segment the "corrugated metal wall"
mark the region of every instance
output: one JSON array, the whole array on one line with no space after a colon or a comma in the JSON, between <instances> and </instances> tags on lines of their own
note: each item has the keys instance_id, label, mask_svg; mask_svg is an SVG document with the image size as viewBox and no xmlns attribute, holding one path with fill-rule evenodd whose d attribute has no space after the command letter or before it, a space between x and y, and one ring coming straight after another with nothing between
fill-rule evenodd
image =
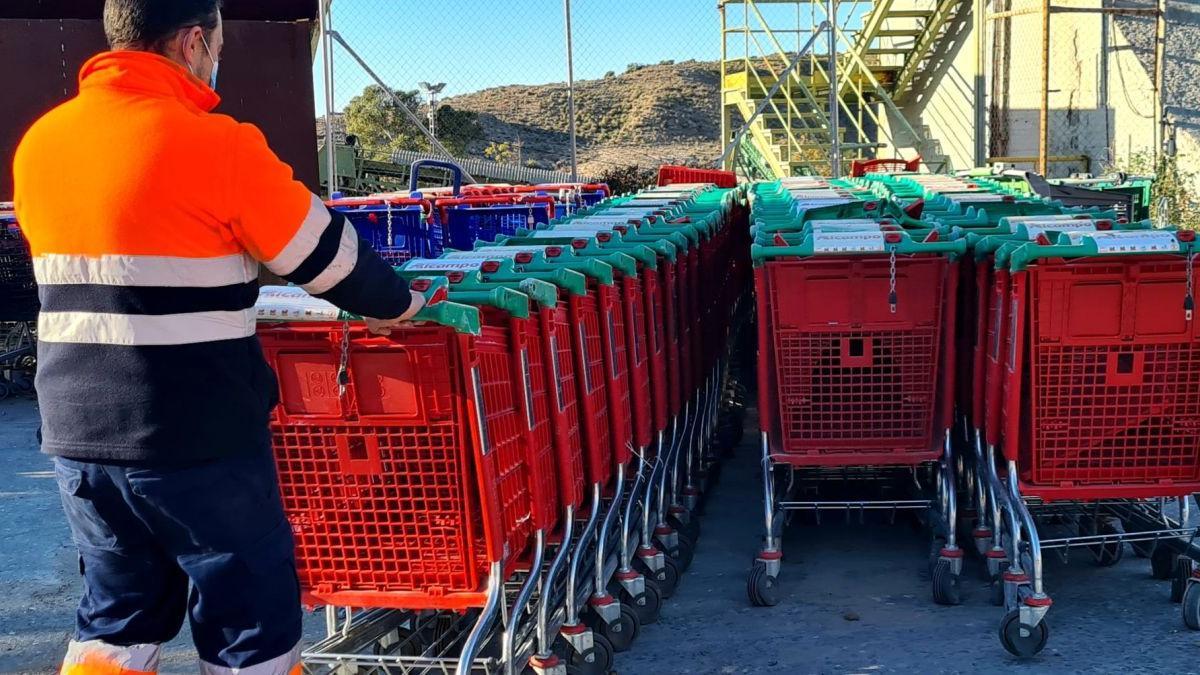
<instances>
[{"instance_id":1,"label":"corrugated metal wall","mask_svg":"<svg viewBox=\"0 0 1200 675\"><path fill-rule=\"evenodd\" d=\"M225 0L226 40L218 89L223 101L218 111L259 126L282 159L292 165L298 178L316 192L318 185L312 77L312 40L317 12L317 0ZM0 128L0 202L9 199L12 191L11 158L25 129L43 113L77 92L76 76L80 66L93 55L107 48L100 19L104 0L7 0L0 8Z\"/></svg>"}]
</instances>

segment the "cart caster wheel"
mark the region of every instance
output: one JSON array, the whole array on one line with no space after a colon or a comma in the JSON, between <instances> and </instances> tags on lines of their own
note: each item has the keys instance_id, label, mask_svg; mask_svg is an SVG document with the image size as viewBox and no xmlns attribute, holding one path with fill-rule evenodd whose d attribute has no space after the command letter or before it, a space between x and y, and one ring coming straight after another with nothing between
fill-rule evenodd
<instances>
[{"instance_id":1,"label":"cart caster wheel","mask_svg":"<svg viewBox=\"0 0 1200 675\"><path fill-rule=\"evenodd\" d=\"M1171 576L1171 583L1170 598L1173 603L1178 603L1182 602L1188 586L1188 581L1191 577L1195 567L1194 563L1191 559L1181 556L1176 558L1175 567Z\"/></svg>"},{"instance_id":2,"label":"cart caster wheel","mask_svg":"<svg viewBox=\"0 0 1200 675\"><path fill-rule=\"evenodd\" d=\"M694 558L694 542L682 533L679 533L677 545L666 553L671 558L677 563L680 572L686 572L690 566Z\"/></svg>"},{"instance_id":3,"label":"cart caster wheel","mask_svg":"<svg viewBox=\"0 0 1200 675\"><path fill-rule=\"evenodd\" d=\"M927 568L928 574L932 577L941 559L941 550L946 546L946 540L941 537L934 537L931 542Z\"/></svg>"},{"instance_id":4,"label":"cart caster wheel","mask_svg":"<svg viewBox=\"0 0 1200 675\"><path fill-rule=\"evenodd\" d=\"M953 573L950 562L946 560L939 560L935 566L932 576L933 590L933 598L936 604L954 606L962 603L962 593L960 576Z\"/></svg>"},{"instance_id":5,"label":"cart caster wheel","mask_svg":"<svg viewBox=\"0 0 1200 675\"><path fill-rule=\"evenodd\" d=\"M1012 655L1022 658L1028 658L1036 655L1042 651L1049 639L1049 630L1047 624L1044 620L1034 627L1023 626L1020 621L1020 609L1014 609L1007 613L1000 623L999 635L1002 646Z\"/></svg>"},{"instance_id":6,"label":"cart caster wheel","mask_svg":"<svg viewBox=\"0 0 1200 675\"><path fill-rule=\"evenodd\" d=\"M777 577L769 574L764 563L756 562L753 567L748 577L747 589L749 598L752 604L759 607L771 607L777 605L779 601L779 594Z\"/></svg>"},{"instance_id":7,"label":"cart caster wheel","mask_svg":"<svg viewBox=\"0 0 1200 675\"><path fill-rule=\"evenodd\" d=\"M680 533L681 539L685 537L694 543L699 538L700 530L700 524L694 513L693 513L686 524L674 516L668 516L668 522L674 530Z\"/></svg>"},{"instance_id":8,"label":"cart caster wheel","mask_svg":"<svg viewBox=\"0 0 1200 675\"><path fill-rule=\"evenodd\" d=\"M1166 546L1155 547L1150 556L1151 570L1152 578L1160 580L1171 579L1176 565L1177 554Z\"/></svg>"},{"instance_id":9,"label":"cart caster wheel","mask_svg":"<svg viewBox=\"0 0 1200 675\"><path fill-rule=\"evenodd\" d=\"M662 593L656 584L647 578L644 591L640 594L627 600L628 604L636 615L640 624L644 626L656 623L660 617L662 605ZM627 602L623 599L623 608Z\"/></svg>"},{"instance_id":10,"label":"cart caster wheel","mask_svg":"<svg viewBox=\"0 0 1200 675\"><path fill-rule=\"evenodd\" d=\"M638 634L640 627L637 616L632 609L623 604L620 611L620 618L610 623L601 621L598 626L598 633L606 638L611 645L612 651L618 653L628 651L631 647Z\"/></svg>"},{"instance_id":11,"label":"cart caster wheel","mask_svg":"<svg viewBox=\"0 0 1200 675\"><path fill-rule=\"evenodd\" d=\"M999 575L992 578L989 588L989 600L994 606L1001 607L1005 606L1005 592L1003 580Z\"/></svg>"},{"instance_id":12,"label":"cart caster wheel","mask_svg":"<svg viewBox=\"0 0 1200 675\"><path fill-rule=\"evenodd\" d=\"M1157 549L1156 542L1152 541L1143 541L1141 542L1129 542L1130 546L1135 554L1138 558L1150 558Z\"/></svg>"},{"instance_id":13,"label":"cart caster wheel","mask_svg":"<svg viewBox=\"0 0 1200 675\"><path fill-rule=\"evenodd\" d=\"M0 401L4 400L9 397L10 393L10 387L4 382L0 380Z\"/></svg>"},{"instance_id":14,"label":"cart caster wheel","mask_svg":"<svg viewBox=\"0 0 1200 675\"><path fill-rule=\"evenodd\" d=\"M614 653L611 643L599 632L593 631L593 647L582 653L574 651L564 640L556 643L556 653L562 658L568 661L568 668L574 667L583 675L607 675L612 670Z\"/></svg>"},{"instance_id":15,"label":"cart caster wheel","mask_svg":"<svg viewBox=\"0 0 1200 675\"><path fill-rule=\"evenodd\" d=\"M1109 567L1117 564L1122 559L1124 551L1123 542L1117 541L1099 544L1089 545L1088 549L1092 552L1094 563L1101 567ZM1098 523L1094 521L1080 521L1080 534L1086 536L1094 534L1103 535L1124 534L1124 529L1118 520L1106 520Z\"/></svg>"},{"instance_id":16,"label":"cart caster wheel","mask_svg":"<svg viewBox=\"0 0 1200 675\"><path fill-rule=\"evenodd\" d=\"M1200 630L1200 584L1194 583L1189 583L1182 597L1182 616L1184 624L1191 630Z\"/></svg>"}]
</instances>

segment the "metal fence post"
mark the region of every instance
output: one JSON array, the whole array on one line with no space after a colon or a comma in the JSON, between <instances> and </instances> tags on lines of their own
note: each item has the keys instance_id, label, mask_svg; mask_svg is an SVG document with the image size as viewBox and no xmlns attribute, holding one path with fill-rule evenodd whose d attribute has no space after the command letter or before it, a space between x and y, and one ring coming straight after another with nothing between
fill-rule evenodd
<instances>
[{"instance_id":1,"label":"metal fence post","mask_svg":"<svg viewBox=\"0 0 1200 675\"><path fill-rule=\"evenodd\" d=\"M576 124L576 114L574 96L573 45L571 0L564 0L565 37L566 43L567 78L568 128L570 143L571 175L572 182L578 182L578 170Z\"/></svg>"},{"instance_id":2,"label":"metal fence post","mask_svg":"<svg viewBox=\"0 0 1200 675\"><path fill-rule=\"evenodd\" d=\"M326 0L322 5L320 24L325 95L325 142L328 198L332 198L337 189L337 166L335 132L333 121L335 101L334 96L334 75L332 34L332 0Z\"/></svg>"},{"instance_id":3,"label":"metal fence post","mask_svg":"<svg viewBox=\"0 0 1200 675\"><path fill-rule=\"evenodd\" d=\"M830 82L829 107L829 122L831 138L830 154L831 168L831 177L840 178L842 169L840 134L840 102L837 60L838 56L837 43L837 0L828 0L829 32L829 78Z\"/></svg>"}]
</instances>

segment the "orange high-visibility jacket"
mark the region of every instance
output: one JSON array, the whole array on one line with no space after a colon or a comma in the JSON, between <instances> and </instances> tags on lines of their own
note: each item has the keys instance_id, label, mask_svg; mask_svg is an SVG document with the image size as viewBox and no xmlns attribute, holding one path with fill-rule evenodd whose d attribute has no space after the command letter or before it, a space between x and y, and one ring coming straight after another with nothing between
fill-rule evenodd
<instances>
[{"instance_id":1,"label":"orange high-visibility jacket","mask_svg":"<svg viewBox=\"0 0 1200 675\"><path fill-rule=\"evenodd\" d=\"M38 119L22 140L14 160L16 215L32 251L41 302L37 386L41 407L44 452L80 459L162 462L192 461L263 449L269 442L266 419L276 400L276 383L254 335L258 264L351 312L385 319L401 315L411 302L406 284L357 236L353 228L293 178L291 170L272 153L259 129L212 112L219 96L178 64L149 52L121 51L98 54L81 68L79 95Z\"/></svg>"}]
</instances>

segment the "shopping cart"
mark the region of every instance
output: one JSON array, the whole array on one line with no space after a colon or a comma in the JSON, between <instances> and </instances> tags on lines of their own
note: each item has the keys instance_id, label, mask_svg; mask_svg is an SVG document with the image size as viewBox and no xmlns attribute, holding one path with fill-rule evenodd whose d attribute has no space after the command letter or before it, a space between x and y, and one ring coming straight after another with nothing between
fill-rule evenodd
<instances>
[{"instance_id":1,"label":"shopping cart","mask_svg":"<svg viewBox=\"0 0 1200 675\"><path fill-rule=\"evenodd\" d=\"M921 158L919 156L911 160L905 160L898 158L879 158L863 160L852 160L851 165L851 177L862 177L870 173L878 173L889 171L898 173L909 172L916 172L920 170Z\"/></svg>"},{"instance_id":2,"label":"shopping cart","mask_svg":"<svg viewBox=\"0 0 1200 675\"><path fill-rule=\"evenodd\" d=\"M697 185L711 184L721 188L735 188L737 184L737 178L734 172L708 169L702 169L673 165L664 165L659 168L657 185L666 186L678 184Z\"/></svg>"},{"instance_id":3,"label":"shopping cart","mask_svg":"<svg viewBox=\"0 0 1200 675\"><path fill-rule=\"evenodd\" d=\"M469 250L476 240L492 241L498 236L514 234L517 228L534 226L539 223L547 223L555 217L555 200L550 196L534 194L499 194L486 196L437 199L434 203L443 227L445 249Z\"/></svg>"},{"instance_id":4,"label":"shopping cart","mask_svg":"<svg viewBox=\"0 0 1200 675\"><path fill-rule=\"evenodd\" d=\"M1191 580L1199 550L1193 544L1196 531L1188 525L1187 496L1200 490L1200 432L1195 423L1200 410L1195 384L1200 381L1200 348L1191 315L1196 245L1191 231L1066 231L1039 236L1035 242L1006 242L995 251L995 311L999 329L989 336L989 345L1004 365L989 368L986 425L995 425L1000 433L987 429L987 478L1003 513L997 518L1008 566L993 582L993 601L1007 609L1000 628L1001 645L1017 656L1030 656L1042 650L1050 634L1044 618L1052 603L1042 584L1042 554L1048 550L1087 549L1099 565L1116 564L1127 542L1150 557L1156 578L1172 578L1172 598L1184 603L1184 621L1192 628L1200 628L1200 591Z\"/></svg>"},{"instance_id":5,"label":"shopping cart","mask_svg":"<svg viewBox=\"0 0 1200 675\"><path fill-rule=\"evenodd\" d=\"M588 601L591 612L585 617L596 631L607 639L618 652L627 650L640 629L640 618L632 607L615 599L606 589L618 562L610 554L617 537L613 524L625 489L625 464L629 459L632 432L622 301L611 266L598 260L578 257L568 248L545 246L519 247L492 246L447 254L447 259L512 259L520 271L537 272L556 269L574 269L588 278L588 294L578 299L582 310L576 323L581 393L589 446L588 476L591 484L592 509L581 536L580 550L595 541L592 594ZM576 579L583 555L572 556L569 578ZM581 625L577 616L569 616L563 632L568 633ZM605 507L605 494L614 495Z\"/></svg>"},{"instance_id":6,"label":"shopping cart","mask_svg":"<svg viewBox=\"0 0 1200 675\"><path fill-rule=\"evenodd\" d=\"M346 323L261 325L259 335L266 357L278 374L281 398L271 424L283 503L296 539L297 569L306 603L331 606L470 611L477 617L471 631L460 636L458 663L472 664L504 601L504 587L533 538L535 504L529 481L525 396L512 369L514 337L508 317L440 299L446 296L447 281L420 278L410 285L430 298L414 326L395 329L390 337L369 336L361 325ZM512 291L492 295L493 308L510 315L528 311L528 298Z\"/></svg>"},{"instance_id":7,"label":"shopping cart","mask_svg":"<svg viewBox=\"0 0 1200 675\"><path fill-rule=\"evenodd\" d=\"M35 323L40 306L29 247L19 230L10 204L0 204L0 401L11 394L32 392L35 363Z\"/></svg>"},{"instance_id":8,"label":"shopping cart","mask_svg":"<svg viewBox=\"0 0 1200 675\"><path fill-rule=\"evenodd\" d=\"M442 228L436 219L432 201L426 198L391 197L342 198L326 202L327 206L343 215L366 242L385 260L394 265L416 258L434 257L442 253L443 243Z\"/></svg>"},{"instance_id":9,"label":"shopping cart","mask_svg":"<svg viewBox=\"0 0 1200 675\"><path fill-rule=\"evenodd\" d=\"M792 496L798 483L838 475L864 480L907 475L909 484L925 475L936 488L936 497L872 502L872 509L929 511L937 523L932 564L935 601L957 604L963 553L956 543L956 504L953 450L950 440L957 257L965 253L965 241L914 241L904 232L882 230L877 226L858 230L805 233L799 245L752 246L759 319L759 399L766 529L765 542L748 579L749 598L758 606L778 603L777 579L780 569L781 512L865 507L866 501L795 501ZM787 473L787 488L776 490L776 472Z\"/></svg>"}]
</instances>

